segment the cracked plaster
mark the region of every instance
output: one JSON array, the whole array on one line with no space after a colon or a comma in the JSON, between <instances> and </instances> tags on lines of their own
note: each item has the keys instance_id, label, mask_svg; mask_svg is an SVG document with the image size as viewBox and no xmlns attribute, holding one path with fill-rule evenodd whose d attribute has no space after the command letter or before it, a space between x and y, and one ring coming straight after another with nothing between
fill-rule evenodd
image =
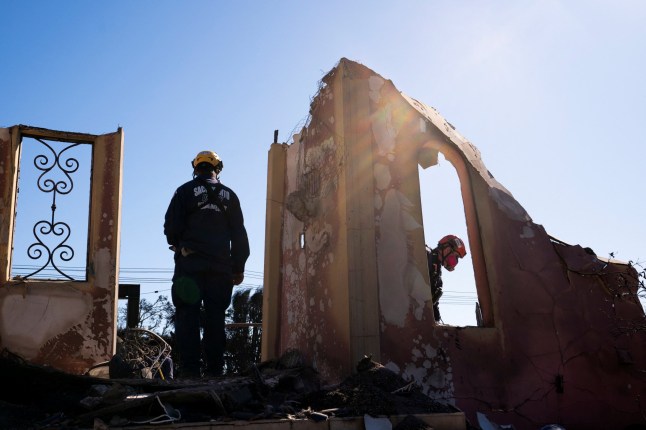
<instances>
[{"instance_id":1,"label":"cracked plaster","mask_svg":"<svg viewBox=\"0 0 646 430\"><path fill-rule=\"evenodd\" d=\"M285 186L287 195L300 191L318 211L305 212L300 221L287 204L283 221L283 311L287 318L289 341L280 347L300 346L314 351L311 358L326 379L344 375L355 365L346 361L351 357L354 328L371 309L368 304L377 302L380 362L410 380L415 380L429 396L461 407L471 417L485 406L495 419L513 423L520 429L537 426L523 417L537 416L546 421L561 420L583 428L604 428L615 416L605 412L621 409L637 395L646 395L646 385L630 378L631 369L646 365L646 341L643 336L615 338L609 331L622 311L625 318L644 317L641 308L624 300L611 303L618 277L610 272L628 273L619 262L605 263L576 246L556 244L485 167L478 149L455 130L436 110L397 91L393 85L365 67L344 59L337 68L352 70L339 76L336 69L324 78L326 86L311 104L312 119L288 150ZM423 233L419 214L416 158L422 149L438 150L425 142L439 142L439 146L450 153L466 189L471 189L473 207L464 209L471 224L469 236L477 238L481 261L478 291L481 306L491 315L487 327L455 327L434 325L426 275L427 265L416 253ZM321 194L308 195L303 185L303 174L319 173ZM559 407L578 403L595 412L596 427L584 427L587 418L576 408ZM354 285L352 280L369 270L375 260L376 283ZM581 393L612 387L613 393L600 401ZM554 379L560 374L566 382L563 394L554 391ZM617 361L616 347L632 360L631 368ZM294 274L293 265L302 258L306 254L307 269ZM306 232L305 250L298 249L298 235ZM371 191L367 206L356 206L357 201ZM621 418L639 415L632 404ZM333 93L349 98L329 103ZM320 125L336 117L335 128ZM347 157L360 153L361 163ZM353 301L351 294L360 294L361 300ZM630 386L630 394L616 389ZM369 174L370 182L356 173ZM343 130L338 119L343 111ZM345 108L337 113L333 105Z\"/></svg>"},{"instance_id":2,"label":"cracked plaster","mask_svg":"<svg viewBox=\"0 0 646 430\"><path fill-rule=\"evenodd\" d=\"M116 269L118 246L119 211L121 180L122 131L99 136L40 129L27 126L11 127L12 133L33 135L64 140L75 139L93 142L93 156L92 160L93 180L99 179L104 182L99 186L93 186L90 210L87 280L74 282L33 279L16 281L8 279L9 273L3 272L4 279L0 291L0 345L38 364L44 364L73 373L82 373L95 363L107 360L113 353L115 334L114 320L116 301ZM17 165L3 170L5 184L14 182ZM2 236L6 238L11 219L1 216L0 223ZM7 136L9 129L0 129L0 136ZM8 189L10 195L17 191Z\"/></svg>"}]
</instances>

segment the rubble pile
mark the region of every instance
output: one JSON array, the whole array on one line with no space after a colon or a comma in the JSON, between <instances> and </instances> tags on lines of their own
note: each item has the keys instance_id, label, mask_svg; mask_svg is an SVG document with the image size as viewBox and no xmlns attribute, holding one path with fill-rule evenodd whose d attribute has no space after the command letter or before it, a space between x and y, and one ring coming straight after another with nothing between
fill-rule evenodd
<instances>
[{"instance_id":1,"label":"rubble pile","mask_svg":"<svg viewBox=\"0 0 646 430\"><path fill-rule=\"evenodd\" d=\"M437 403L421 393L414 383L407 382L389 370L367 357L358 364L356 373L337 385L322 388L317 371L303 363L296 354L252 367L245 375L209 379L164 381L157 379L105 379L88 376L72 375L49 368L31 364L4 350L0 357L0 428L60 428L75 429L92 428L101 422L111 426L127 426L141 424L151 424L270 419L309 419L317 421L335 417L423 414L442 412L457 412L455 408ZM420 429L425 427L411 418L401 423L400 429Z\"/></svg>"},{"instance_id":2,"label":"rubble pile","mask_svg":"<svg viewBox=\"0 0 646 430\"><path fill-rule=\"evenodd\" d=\"M408 382L398 375L376 362L372 361L370 357L366 357L357 364L357 372L349 377L336 387L315 392L308 396L307 401L321 409L328 409L340 405L344 405L336 412L336 416L360 416L367 414L375 416L382 415L400 415L430 413L446 413L457 412L457 408L434 401L422 393L415 382Z\"/></svg>"}]
</instances>

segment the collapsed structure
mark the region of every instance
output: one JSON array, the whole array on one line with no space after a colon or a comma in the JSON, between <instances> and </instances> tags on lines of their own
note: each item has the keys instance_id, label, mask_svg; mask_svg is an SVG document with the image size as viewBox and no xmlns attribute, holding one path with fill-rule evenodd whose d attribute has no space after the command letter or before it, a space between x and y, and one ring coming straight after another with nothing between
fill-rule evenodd
<instances>
[{"instance_id":1,"label":"collapsed structure","mask_svg":"<svg viewBox=\"0 0 646 430\"><path fill-rule=\"evenodd\" d=\"M45 364L72 373L82 373L97 363L109 360L115 352L118 281L119 241L123 146L123 133L121 129L104 135L65 132L18 125L10 128L0 128L0 321L0 349L7 349L36 364ZM43 172L39 180L43 184L42 192L67 193L73 186L70 174L78 167L78 160L69 157L64 151L78 144L92 145L88 232L82 233L87 239L86 267L79 280L65 275L60 280L11 276L20 160L23 137L41 140L49 149L32 161ZM51 221L46 219L33 226L35 240L32 256L43 268L65 262L74 252L65 242L70 232L70 226L53 218L57 200L53 199ZM47 145L48 141L64 142L68 147L58 153ZM43 236L54 238L51 242Z\"/></svg>"},{"instance_id":2,"label":"collapsed structure","mask_svg":"<svg viewBox=\"0 0 646 430\"><path fill-rule=\"evenodd\" d=\"M392 83L360 64L344 59L325 76L310 109L310 121L289 145L274 143L269 150L263 321L263 359L275 357L292 347L305 351L324 379L334 382L353 372L352 364L367 354L421 387L428 396L457 405L473 420L477 411L486 412L494 421L515 424L519 429L557 422L568 428L618 428L643 420L646 406L638 401L646 395L646 332L624 329L645 320L637 295L638 276L630 265L597 257L591 250L554 239L524 209L486 168L476 147L464 138L436 110L399 92ZM436 164L440 152L458 171L482 324L477 327L438 326L433 317L424 240L418 167L428 168Z\"/></svg>"},{"instance_id":3,"label":"collapsed structure","mask_svg":"<svg viewBox=\"0 0 646 430\"><path fill-rule=\"evenodd\" d=\"M306 353L325 381L337 382L354 372L354 365L366 354L421 387L428 396L460 407L472 421L476 412L484 412L495 421L515 424L520 429L557 421L569 428L619 428L644 419L646 408L639 400L646 395L646 331L630 329L644 322L644 312L636 296L638 277L631 265L601 259L588 249L563 243L549 236L485 167L478 151L433 109L397 91L393 84L362 65L344 59L322 80L322 86L311 106L311 120L290 145L272 144L269 154L263 323L263 360L276 357L293 347ZM115 353L123 132L93 135L17 126L0 130L0 349L7 349L36 364L44 364L72 373L82 373ZM86 274L81 280L42 280L11 277L11 271L20 150L23 137L93 145ZM460 183L482 323L477 328L437 325L433 318L420 203L418 164L427 169L436 163L440 152L455 167Z\"/></svg>"}]
</instances>

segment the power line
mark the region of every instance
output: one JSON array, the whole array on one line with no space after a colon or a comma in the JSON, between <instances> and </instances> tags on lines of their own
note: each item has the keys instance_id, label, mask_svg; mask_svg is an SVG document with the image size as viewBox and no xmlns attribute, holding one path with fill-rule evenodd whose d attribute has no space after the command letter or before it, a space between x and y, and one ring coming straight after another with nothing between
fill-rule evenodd
<instances>
[{"instance_id":1,"label":"power line","mask_svg":"<svg viewBox=\"0 0 646 430\"><path fill-rule=\"evenodd\" d=\"M173 268L165 267L120 267L119 283L144 284L166 284L170 285L172 281ZM472 306L478 299L475 293L445 289L441 301L441 305L464 306ZM15 275L26 275L42 267L35 265L16 265L11 268ZM60 269L65 273L82 275L86 272L86 268L82 266L61 266ZM245 270L245 280L263 280L263 272L254 270ZM52 276L58 279L62 279L60 274L53 268L46 267L38 274ZM236 288L263 288L262 284L244 282ZM172 291L168 288L166 289L140 293L143 294L157 294ZM143 274L162 275L160 276L136 276L139 274Z\"/></svg>"},{"instance_id":2,"label":"power line","mask_svg":"<svg viewBox=\"0 0 646 430\"><path fill-rule=\"evenodd\" d=\"M235 289L245 288L252 289L250 288L257 289L262 289L262 285L247 284L243 283L233 288L237 288ZM158 294L166 292L170 292L172 290L169 288L167 289L161 290L157 290L146 292L140 293L140 295Z\"/></svg>"},{"instance_id":3,"label":"power line","mask_svg":"<svg viewBox=\"0 0 646 430\"><path fill-rule=\"evenodd\" d=\"M121 267L119 271L119 282L124 283L170 283L174 269L165 267ZM50 279L64 279L56 269L52 267L24 264L25 265L13 265L12 270L14 276L27 275L41 268L40 275L51 277ZM84 277L86 271L86 267L80 266L57 266L62 272L68 274L72 277ZM245 270L245 279L256 280L262 280L264 276L263 272L252 270ZM169 275L167 276L137 276L138 274L155 275ZM255 284L246 284L252 286L259 286Z\"/></svg>"}]
</instances>

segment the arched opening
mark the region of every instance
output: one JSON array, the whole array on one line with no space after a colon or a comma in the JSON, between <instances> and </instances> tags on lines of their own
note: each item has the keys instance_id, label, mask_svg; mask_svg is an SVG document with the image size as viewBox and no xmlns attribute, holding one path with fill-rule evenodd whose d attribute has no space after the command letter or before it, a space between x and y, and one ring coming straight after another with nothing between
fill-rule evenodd
<instances>
[{"instance_id":1,"label":"arched opening","mask_svg":"<svg viewBox=\"0 0 646 430\"><path fill-rule=\"evenodd\" d=\"M455 270L451 272L442 270L443 294L439 303L441 319L440 323L456 326L477 326L478 299L471 248L470 246L460 181L455 167L439 152L438 157L438 163L428 168L419 167L420 189L425 243L432 248L436 247L439 240L446 235L452 234L461 238L467 247L467 254L459 263Z\"/></svg>"}]
</instances>

